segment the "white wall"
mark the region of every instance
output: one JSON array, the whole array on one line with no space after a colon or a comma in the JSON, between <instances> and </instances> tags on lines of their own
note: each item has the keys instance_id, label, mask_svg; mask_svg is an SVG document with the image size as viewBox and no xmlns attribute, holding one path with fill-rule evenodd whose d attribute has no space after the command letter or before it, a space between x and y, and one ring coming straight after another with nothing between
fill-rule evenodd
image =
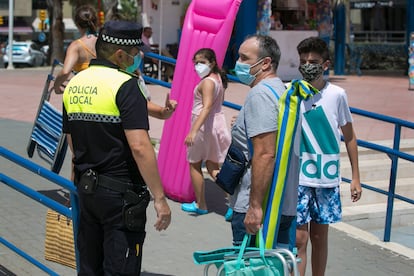
<instances>
[{"instance_id":1,"label":"white wall","mask_svg":"<svg viewBox=\"0 0 414 276\"><path fill-rule=\"evenodd\" d=\"M146 15L149 23L153 30L153 44L160 44L161 48L165 48L167 44L178 43L178 32L180 25L181 16L184 16L184 8L192 0L182 0L178 1L170 0L143 0L143 11ZM152 3L157 3L157 9L154 9Z\"/></svg>"},{"instance_id":2,"label":"white wall","mask_svg":"<svg viewBox=\"0 0 414 276\"><path fill-rule=\"evenodd\" d=\"M285 81L289 81L293 79L301 79L302 77L298 69L299 67L299 56L297 52L296 46L304 39L313 36L318 36L318 32L313 30L309 31L301 31L297 30L291 31L286 30L278 31L273 31L273 30L269 32L269 36L273 37L277 42L279 46L281 53L281 57L278 68L277 73L278 77Z\"/></svg>"}]
</instances>

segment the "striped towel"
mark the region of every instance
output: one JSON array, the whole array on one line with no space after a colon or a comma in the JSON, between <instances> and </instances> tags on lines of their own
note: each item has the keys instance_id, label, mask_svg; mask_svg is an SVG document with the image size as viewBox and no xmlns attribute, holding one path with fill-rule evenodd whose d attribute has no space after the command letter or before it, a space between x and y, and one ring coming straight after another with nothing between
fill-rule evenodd
<instances>
[{"instance_id":1,"label":"striped towel","mask_svg":"<svg viewBox=\"0 0 414 276\"><path fill-rule=\"evenodd\" d=\"M288 165L290 161L290 154L293 146L293 142L300 114L300 105L302 100L308 99L319 91L304 80L292 80L290 85L280 98L279 103L278 132L276 142L276 151L274 172L272 181L264 201L264 209L265 211L263 223L263 234L265 241L265 246L267 249L276 248L277 242L277 236L279 225L281 207L283 202L283 195L288 173Z\"/></svg>"}]
</instances>

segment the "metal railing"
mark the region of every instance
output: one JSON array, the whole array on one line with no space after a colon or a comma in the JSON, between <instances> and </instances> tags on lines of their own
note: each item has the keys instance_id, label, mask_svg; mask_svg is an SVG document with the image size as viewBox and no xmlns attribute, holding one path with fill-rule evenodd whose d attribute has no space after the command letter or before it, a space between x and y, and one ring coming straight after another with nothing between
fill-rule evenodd
<instances>
[{"instance_id":1,"label":"metal railing","mask_svg":"<svg viewBox=\"0 0 414 276\"><path fill-rule=\"evenodd\" d=\"M406 42L406 32L404 31L355 31L351 36L353 35L354 42L366 42L387 43L400 43L405 44Z\"/></svg>"},{"instance_id":2,"label":"metal railing","mask_svg":"<svg viewBox=\"0 0 414 276\"><path fill-rule=\"evenodd\" d=\"M414 163L414 155L409 154L400 151L401 133L401 128L404 127L414 129L414 123L396 118L375 113L351 107L350 109L353 114L381 121L385 123L389 123L394 124L394 131L393 146L392 148L359 139L357 141L358 146L387 154L387 155L391 160L391 164L389 182L388 191L381 189L362 183L361 186L366 189L382 194L387 196L387 204L385 221L383 241L388 242L390 241L394 203L394 198L414 205L414 199L411 199L399 194L395 193L397 179L398 159L400 158ZM233 109L240 110L241 106L230 102L225 101L222 105ZM342 177L342 181L349 183L351 183L351 179ZM343 141L343 136L340 137Z\"/></svg>"},{"instance_id":3,"label":"metal railing","mask_svg":"<svg viewBox=\"0 0 414 276\"><path fill-rule=\"evenodd\" d=\"M351 113L387 123L394 124L394 135L392 148L362 140L357 140L359 146L387 154L391 160L390 176L388 190L381 189L362 183L363 188L382 194L387 196L387 207L383 241L389 242L391 233L394 200L397 199L414 205L414 199L409 198L395 193L398 165L398 161L400 158L414 163L414 155L400 151L401 131L402 127L414 129L414 123L407 121L351 107ZM67 207L38 192L0 172L0 181L30 198L50 208L71 219L72 219L75 238L77 233L79 212L78 207L78 197L76 189L72 182L16 154L1 146L0 147L0 156L5 158L30 171L62 187L70 192L70 199L72 208ZM50 275L58 275L58 274L11 243L0 236L0 243L1 243L36 266ZM171 89L171 83L145 76L144 77L145 81L166 87ZM175 64L175 60L170 58L150 53L151 57ZM240 110L241 106L228 101L224 101L223 105L236 110ZM239 82L238 78L228 74L229 80ZM342 178L343 181L350 183L351 179ZM75 252L77 252L75 242ZM78 259L76 255L77 264Z\"/></svg>"},{"instance_id":4,"label":"metal railing","mask_svg":"<svg viewBox=\"0 0 414 276\"><path fill-rule=\"evenodd\" d=\"M414 123L396 118L351 107L350 109L353 114L388 123L394 124L394 128L393 147L391 148L367 141L361 140L357 140L358 146L387 154L391 161L391 165L388 190L380 189L367 184L361 183L362 187L387 196L387 205L383 241L389 242L391 234L394 200L397 199L414 205L414 199L409 198L395 193L396 182L397 178L398 162L399 158L409 161L414 163L414 155L403 152L400 151L401 133L401 128L403 127L411 129L414 129ZM172 84L151 78L143 77L149 82L170 88ZM236 110L240 110L242 106L224 100L223 105ZM175 64L175 60L151 53L151 57ZM232 75L226 75L230 81L239 82L238 78ZM342 180L350 184L351 180L343 177Z\"/></svg>"},{"instance_id":5,"label":"metal railing","mask_svg":"<svg viewBox=\"0 0 414 276\"><path fill-rule=\"evenodd\" d=\"M67 179L60 176L45 168L38 165L33 162L18 155L1 146L0 147L0 156L46 179L56 184L69 191L70 193L71 208L63 205L36 191L12 178L1 172L0 173L0 182L5 184L33 200L38 202L48 207L73 220L73 230L76 241L76 236L78 224L78 217L79 213L78 206L78 198L76 189L72 182ZM16 246L2 237L0 237L0 243L1 243L37 267L50 275L59 275L39 261L32 257ZM76 247L75 243L75 252L77 252Z\"/></svg>"},{"instance_id":6,"label":"metal railing","mask_svg":"<svg viewBox=\"0 0 414 276\"><path fill-rule=\"evenodd\" d=\"M386 123L394 124L393 148L392 148L377 144L362 140L357 140L358 146L370 149L379 152L386 153L391 160L391 164L389 182L388 191L365 184L361 183L362 187L387 196L387 201L386 216L383 241L389 242L391 234L394 199L397 199L414 205L414 200L395 193L398 165L398 161L400 158L414 163L414 155L403 152L400 151L401 133L402 127L414 129L414 123L409 121L403 120L396 118L351 107L351 112L354 114L373 119ZM346 178L341 179L350 184L351 180Z\"/></svg>"}]
</instances>

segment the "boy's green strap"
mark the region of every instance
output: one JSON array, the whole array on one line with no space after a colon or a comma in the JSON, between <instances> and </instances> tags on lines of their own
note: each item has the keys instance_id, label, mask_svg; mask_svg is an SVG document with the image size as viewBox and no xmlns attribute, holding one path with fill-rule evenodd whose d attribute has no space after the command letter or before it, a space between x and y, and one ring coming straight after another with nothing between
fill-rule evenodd
<instances>
[{"instance_id":1,"label":"boy's green strap","mask_svg":"<svg viewBox=\"0 0 414 276\"><path fill-rule=\"evenodd\" d=\"M288 173L288 169L290 161L290 154L292 150L298 122L301 115L300 110L300 105L302 100L306 100L320 92L304 80L292 80L290 85L280 98L279 103L278 132L276 142L276 149L275 164L272 182L270 186L264 201L263 234L266 249L277 248L277 236L284 190L286 183Z\"/></svg>"}]
</instances>

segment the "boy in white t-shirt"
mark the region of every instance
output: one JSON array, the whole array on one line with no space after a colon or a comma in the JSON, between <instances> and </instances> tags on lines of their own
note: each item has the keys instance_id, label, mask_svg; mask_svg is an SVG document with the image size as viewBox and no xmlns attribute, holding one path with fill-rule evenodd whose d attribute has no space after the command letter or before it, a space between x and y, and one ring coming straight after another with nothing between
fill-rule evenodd
<instances>
[{"instance_id":1,"label":"boy in white t-shirt","mask_svg":"<svg viewBox=\"0 0 414 276\"><path fill-rule=\"evenodd\" d=\"M354 203L360 199L362 191L361 187L358 162L357 141L352 124L352 119L345 90L323 79L323 72L328 70L330 63L328 46L321 38L312 37L301 41L297 47L300 58L300 65L299 69L304 79L321 91L309 100L302 102L302 132L300 158L301 157L298 197L296 243L298 250L298 257L303 260L299 265L300 275L305 275L307 257L306 250L309 237L312 245L311 261L312 265L312 275L324 275L326 269L328 249L327 243L329 224L341 221L341 207L339 187L341 181L340 170L340 136L342 131L352 170L351 199Z\"/></svg>"}]
</instances>

